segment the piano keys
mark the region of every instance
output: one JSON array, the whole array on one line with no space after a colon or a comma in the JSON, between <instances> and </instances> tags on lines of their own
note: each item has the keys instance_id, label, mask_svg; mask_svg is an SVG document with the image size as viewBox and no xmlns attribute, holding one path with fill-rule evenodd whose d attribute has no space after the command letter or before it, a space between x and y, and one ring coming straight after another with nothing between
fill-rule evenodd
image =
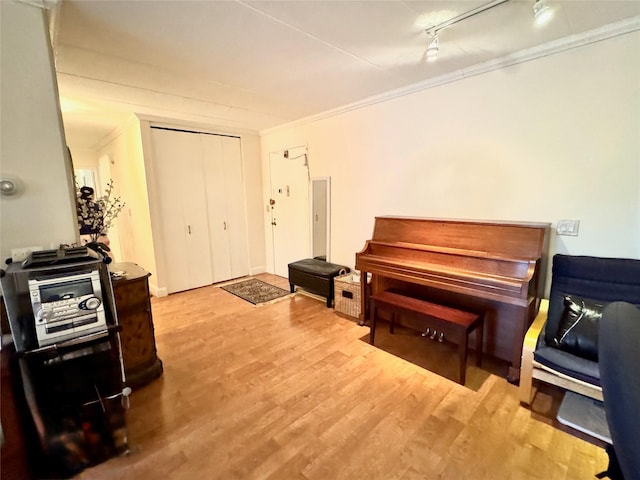
<instances>
[{"instance_id":1,"label":"piano keys","mask_svg":"<svg viewBox=\"0 0 640 480\"><path fill-rule=\"evenodd\" d=\"M388 217L376 217L372 237L356 255L355 268L361 271L363 280L369 272L373 277L369 285L361 283L361 321L368 320L369 294L391 288L398 289L408 294L432 302L484 315L485 327L483 352L510 362L508 377L510 381L518 381L522 344L525 333L537 313L544 292L550 227L550 223L509 222L424 218Z\"/></svg>"}]
</instances>

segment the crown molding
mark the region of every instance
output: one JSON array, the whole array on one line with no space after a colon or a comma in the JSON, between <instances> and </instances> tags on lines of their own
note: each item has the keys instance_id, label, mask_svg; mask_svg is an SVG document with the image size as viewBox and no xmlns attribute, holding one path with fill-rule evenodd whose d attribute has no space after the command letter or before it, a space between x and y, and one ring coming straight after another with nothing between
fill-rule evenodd
<instances>
[{"instance_id":1,"label":"crown molding","mask_svg":"<svg viewBox=\"0 0 640 480\"><path fill-rule=\"evenodd\" d=\"M135 117L140 121L145 121L155 126L180 129L189 129L205 133L220 135L236 136L240 137L245 136L254 136L258 135L258 131L250 129L223 123L201 121L185 118L169 117L145 113L134 112Z\"/></svg>"},{"instance_id":2,"label":"crown molding","mask_svg":"<svg viewBox=\"0 0 640 480\"><path fill-rule=\"evenodd\" d=\"M436 87L518 64L534 60L613 38L640 30L640 16L636 16L582 33L572 35L495 59L470 66L453 72L376 95L317 114L259 131L261 137L281 130L293 128L380 103Z\"/></svg>"},{"instance_id":3,"label":"crown molding","mask_svg":"<svg viewBox=\"0 0 640 480\"><path fill-rule=\"evenodd\" d=\"M257 132L253 130L222 125L191 121L177 118L164 117L150 114L138 113L134 112L121 124L114 128L93 147L87 148L100 151L121 135L127 129L131 127L132 123L147 122L152 125L163 126L163 127L181 129L190 129L206 133L235 136L239 137L256 136Z\"/></svg>"},{"instance_id":4,"label":"crown molding","mask_svg":"<svg viewBox=\"0 0 640 480\"><path fill-rule=\"evenodd\" d=\"M125 121L114 128L106 135L103 138L99 140L93 148L97 151L100 151L112 142L122 134L130 125L134 121L138 121L134 113L128 115Z\"/></svg>"}]
</instances>

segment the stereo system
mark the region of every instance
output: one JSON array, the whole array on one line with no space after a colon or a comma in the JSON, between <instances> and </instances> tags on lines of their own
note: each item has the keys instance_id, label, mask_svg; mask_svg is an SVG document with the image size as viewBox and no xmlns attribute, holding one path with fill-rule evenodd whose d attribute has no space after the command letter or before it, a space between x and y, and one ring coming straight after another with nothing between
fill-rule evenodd
<instances>
[{"instance_id":1,"label":"stereo system","mask_svg":"<svg viewBox=\"0 0 640 480\"><path fill-rule=\"evenodd\" d=\"M51 275L41 276L28 280L30 298L35 322L35 329L39 347L43 346L97 331L106 329L106 320L98 269L66 275Z\"/></svg>"},{"instance_id":2,"label":"stereo system","mask_svg":"<svg viewBox=\"0 0 640 480\"><path fill-rule=\"evenodd\" d=\"M34 252L22 263L13 263L8 266L1 282L12 334L17 351L26 351L41 347L53 345L80 337L108 330L108 319L114 316L111 281L106 265L91 250L80 248L52 251Z\"/></svg>"}]
</instances>

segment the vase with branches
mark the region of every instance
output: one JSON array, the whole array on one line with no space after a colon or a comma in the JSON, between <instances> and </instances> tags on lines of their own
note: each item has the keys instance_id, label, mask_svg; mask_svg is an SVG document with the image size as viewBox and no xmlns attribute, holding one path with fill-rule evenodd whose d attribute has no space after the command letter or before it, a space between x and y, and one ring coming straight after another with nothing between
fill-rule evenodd
<instances>
[{"instance_id":1,"label":"vase with branches","mask_svg":"<svg viewBox=\"0 0 640 480\"><path fill-rule=\"evenodd\" d=\"M93 188L85 186L76 188L77 217L81 235L88 235L89 239L85 245L100 254L107 263L111 261L107 253L111 251L106 243L99 241L100 238L106 236L110 227L112 226L120 211L124 208L125 204L120 198L114 194L114 181L110 179L105 190L105 194L101 197L95 198Z\"/></svg>"}]
</instances>

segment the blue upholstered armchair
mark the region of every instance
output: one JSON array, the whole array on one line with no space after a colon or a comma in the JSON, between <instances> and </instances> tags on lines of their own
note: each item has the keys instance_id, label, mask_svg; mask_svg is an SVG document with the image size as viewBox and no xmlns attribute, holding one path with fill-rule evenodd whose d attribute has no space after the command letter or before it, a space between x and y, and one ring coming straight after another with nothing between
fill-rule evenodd
<instances>
[{"instance_id":1,"label":"blue upholstered armchair","mask_svg":"<svg viewBox=\"0 0 640 480\"><path fill-rule=\"evenodd\" d=\"M520 401L526 404L531 403L535 394L533 379L557 385L565 389L599 400L603 399L598 358L598 320L607 304L620 300L640 307L640 260L566 255L558 254L553 257L552 281L549 301L544 300L539 313L526 335L523 347L520 384Z\"/></svg>"}]
</instances>

